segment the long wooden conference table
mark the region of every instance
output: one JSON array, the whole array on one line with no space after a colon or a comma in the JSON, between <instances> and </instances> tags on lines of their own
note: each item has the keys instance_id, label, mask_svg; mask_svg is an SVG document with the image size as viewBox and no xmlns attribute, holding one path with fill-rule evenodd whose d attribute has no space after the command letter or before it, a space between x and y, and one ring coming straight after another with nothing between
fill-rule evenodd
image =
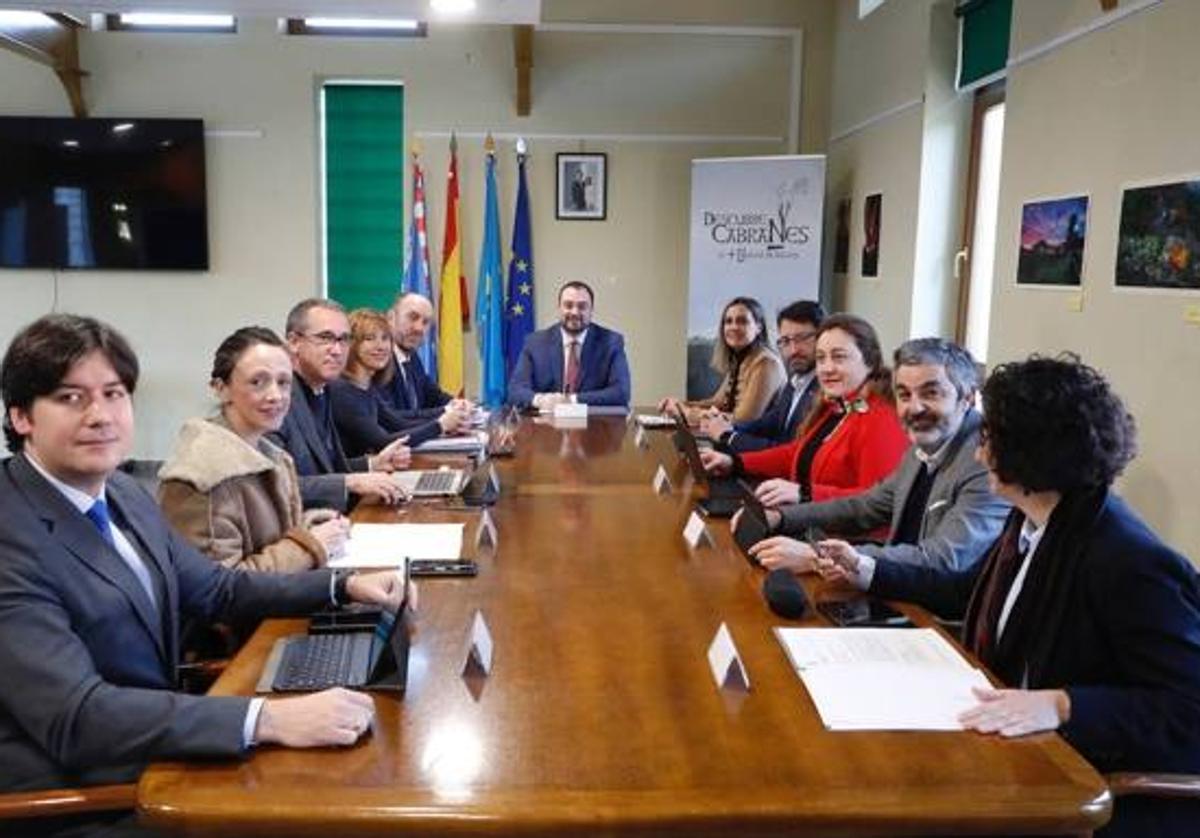
<instances>
[{"instance_id":1,"label":"long wooden conference table","mask_svg":"<svg viewBox=\"0 0 1200 838\"><path fill-rule=\"evenodd\" d=\"M731 541L726 522L710 522L715 544L691 549L681 535L695 491L666 434L650 431L642 448L622 417L592 417L584 429L561 429L525 420L514 457L497 461L503 495L492 511L499 534L498 547L475 548L471 536L480 513L414 504L407 510L360 509L357 520L465 520L467 552L480 562L477 578L424 581L405 696L378 695L375 731L352 748L300 751L261 747L242 762L158 763L145 773L139 789L139 809L148 823L193 834L308 835L678 834L790 835L1087 834L1109 818L1110 799L1102 778L1056 734L1011 740L965 732L829 732L770 629L785 622L768 611L760 594L763 571L750 566ZM275 637L305 629L303 620L275 620L265 622L212 689L217 694L250 694ZM748 692L716 688L706 651L722 621L728 626L752 682ZM483 613L495 642L491 675L462 677L475 611ZM655 493L651 479L661 462L673 480L670 494ZM811 615L797 624L823 625Z\"/></svg>"}]
</instances>

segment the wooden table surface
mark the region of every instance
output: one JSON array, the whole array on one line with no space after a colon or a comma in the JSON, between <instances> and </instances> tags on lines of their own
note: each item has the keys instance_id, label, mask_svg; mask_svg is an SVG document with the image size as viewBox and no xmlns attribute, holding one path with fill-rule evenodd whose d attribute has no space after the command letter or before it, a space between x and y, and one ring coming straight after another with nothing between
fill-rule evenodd
<instances>
[{"instance_id":1,"label":"wooden table surface","mask_svg":"<svg viewBox=\"0 0 1200 838\"><path fill-rule=\"evenodd\" d=\"M517 456L497 462L504 493L493 514L499 533L499 549L476 551L471 536L479 514L419 505L402 513L376 508L355 513L359 520L467 520L467 552L480 560L476 579L424 580L406 693L401 700L378 693L374 734L352 748L301 751L262 747L242 762L161 763L146 771L138 791L142 815L152 823L195 833L316 835L567 834L908 835L1027 833L1086 834L1109 817L1109 797L1101 777L1056 734L1011 741L971 733L827 732L770 628L785 623L767 610L760 595L762 571L751 567L732 544L725 521L709 524L717 545L690 550L680 535L695 492L665 433L649 432L649 447L638 449L622 418L592 418L585 430L562 430L528 421L520 431ZM266 621L213 689L220 694L249 694L275 637L304 629L302 620ZM716 689L707 664L706 649L723 620L742 654L753 687L747 694ZM471 618L482 610L496 645L489 678L462 678ZM674 480L671 495L655 495L650 481L660 461Z\"/></svg>"}]
</instances>

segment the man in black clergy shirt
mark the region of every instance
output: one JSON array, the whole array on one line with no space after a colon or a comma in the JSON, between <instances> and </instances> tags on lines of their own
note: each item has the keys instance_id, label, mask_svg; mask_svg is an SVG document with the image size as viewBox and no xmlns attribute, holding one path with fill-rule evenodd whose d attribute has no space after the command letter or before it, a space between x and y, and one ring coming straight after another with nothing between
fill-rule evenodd
<instances>
[{"instance_id":1,"label":"man in black clergy shirt","mask_svg":"<svg viewBox=\"0 0 1200 838\"><path fill-rule=\"evenodd\" d=\"M0 463L0 739L0 792L133 782L148 762L158 759L236 757L258 744L310 747L352 744L370 726L374 703L369 696L340 688L290 699L184 695L176 692L181 616L214 622L298 614L351 600L399 609L405 588L394 571L336 575L324 569L288 575L233 571L206 557L170 528L153 499L131 478L116 469L132 448L134 423L131 399L140 371L135 354L121 335L93 318L51 314L31 324L14 338L0 365L0 396L4 403L4 433L13 456ZM132 834L136 828L128 812L4 825L3 834Z\"/></svg>"}]
</instances>

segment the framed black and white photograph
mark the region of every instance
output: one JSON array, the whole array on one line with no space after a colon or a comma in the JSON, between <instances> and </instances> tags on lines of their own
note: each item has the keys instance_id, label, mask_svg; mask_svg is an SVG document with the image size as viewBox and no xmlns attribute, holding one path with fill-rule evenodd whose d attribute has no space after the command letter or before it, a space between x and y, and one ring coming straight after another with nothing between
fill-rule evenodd
<instances>
[{"instance_id":1,"label":"framed black and white photograph","mask_svg":"<svg viewBox=\"0 0 1200 838\"><path fill-rule=\"evenodd\" d=\"M556 219L605 220L607 210L607 176L606 153L560 153L556 155L557 165L557 186Z\"/></svg>"}]
</instances>

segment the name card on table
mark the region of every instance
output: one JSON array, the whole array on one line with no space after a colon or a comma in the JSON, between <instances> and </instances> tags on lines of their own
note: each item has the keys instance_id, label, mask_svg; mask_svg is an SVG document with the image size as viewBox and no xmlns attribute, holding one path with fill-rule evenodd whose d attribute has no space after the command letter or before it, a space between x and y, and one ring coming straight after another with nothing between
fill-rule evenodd
<instances>
[{"instance_id":1,"label":"name card on table","mask_svg":"<svg viewBox=\"0 0 1200 838\"><path fill-rule=\"evenodd\" d=\"M719 689L730 689L750 691L750 684L748 675L726 624L722 622L708 650L708 660L714 680Z\"/></svg>"},{"instance_id":2,"label":"name card on table","mask_svg":"<svg viewBox=\"0 0 1200 838\"><path fill-rule=\"evenodd\" d=\"M658 494L670 494L672 491L672 485L668 475L663 466L659 464L652 481L653 490Z\"/></svg>"},{"instance_id":3,"label":"name card on table","mask_svg":"<svg viewBox=\"0 0 1200 838\"><path fill-rule=\"evenodd\" d=\"M715 546L715 542L705 522L694 510L690 515L683 531L683 535L689 546L694 549L698 548L702 543L706 543L710 546Z\"/></svg>"},{"instance_id":4,"label":"name card on table","mask_svg":"<svg viewBox=\"0 0 1200 838\"><path fill-rule=\"evenodd\" d=\"M501 489L499 476L494 464L495 463L489 463L487 476L488 488L498 494L499 494Z\"/></svg>"},{"instance_id":5,"label":"name card on table","mask_svg":"<svg viewBox=\"0 0 1200 838\"><path fill-rule=\"evenodd\" d=\"M635 446L640 449L648 447L648 442L644 428L640 425L635 429L634 440Z\"/></svg>"},{"instance_id":6,"label":"name card on table","mask_svg":"<svg viewBox=\"0 0 1200 838\"><path fill-rule=\"evenodd\" d=\"M489 546L494 549L498 547L498 531L490 513L487 509L484 509L481 514L476 531L475 538L476 549L485 546Z\"/></svg>"},{"instance_id":7,"label":"name card on table","mask_svg":"<svg viewBox=\"0 0 1200 838\"><path fill-rule=\"evenodd\" d=\"M555 405L553 409L553 417L556 421L561 420L582 420L586 421L588 417L588 405L585 403L562 402Z\"/></svg>"},{"instance_id":8,"label":"name card on table","mask_svg":"<svg viewBox=\"0 0 1200 838\"><path fill-rule=\"evenodd\" d=\"M463 676L485 677L489 675L492 666L493 650L493 643L490 632L481 612L476 610L471 627L467 655L463 669Z\"/></svg>"}]
</instances>

